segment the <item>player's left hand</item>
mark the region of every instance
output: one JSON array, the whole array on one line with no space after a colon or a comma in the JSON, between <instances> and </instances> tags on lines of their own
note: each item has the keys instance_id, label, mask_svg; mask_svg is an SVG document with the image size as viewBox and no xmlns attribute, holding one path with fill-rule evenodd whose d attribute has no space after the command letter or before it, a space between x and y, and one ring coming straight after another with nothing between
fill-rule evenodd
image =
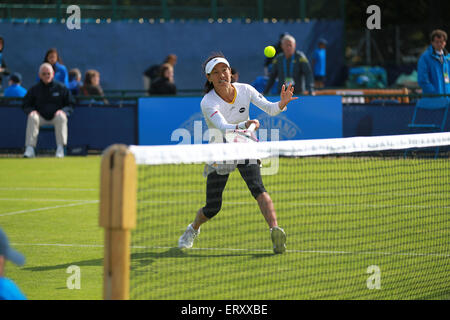
<instances>
[{"instance_id":1,"label":"player's left hand","mask_svg":"<svg viewBox=\"0 0 450 320\"><path fill-rule=\"evenodd\" d=\"M286 87L283 83L282 89L281 87L280 100L279 105L280 109L284 109L287 104L292 101L298 99L298 97L294 97L293 95L294 91L294 88L291 83L286 89Z\"/></svg>"}]
</instances>

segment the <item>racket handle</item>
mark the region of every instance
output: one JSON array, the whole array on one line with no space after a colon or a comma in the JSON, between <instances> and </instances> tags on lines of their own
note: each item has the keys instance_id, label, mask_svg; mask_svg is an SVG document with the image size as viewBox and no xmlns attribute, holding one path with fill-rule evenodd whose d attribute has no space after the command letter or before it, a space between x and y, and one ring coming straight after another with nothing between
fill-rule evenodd
<instances>
[{"instance_id":1,"label":"racket handle","mask_svg":"<svg viewBox=\"0 0 450 320\"><path fill-rule=\"evenodd\" d=\"M255 131L256 127L256 124L255 123L251 123L247 130L250 131Z\"/></svg>"}]
</instances>

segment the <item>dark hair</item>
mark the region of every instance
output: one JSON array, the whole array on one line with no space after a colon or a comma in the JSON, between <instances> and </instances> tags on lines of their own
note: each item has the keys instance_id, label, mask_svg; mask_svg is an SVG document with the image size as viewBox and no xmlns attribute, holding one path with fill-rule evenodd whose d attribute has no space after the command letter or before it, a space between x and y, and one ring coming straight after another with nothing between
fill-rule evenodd
<instances>
[{"instance_id":1,"label":"dark hair","mask_svg":"<svg viewBox=\"0 0 450 320\"><path fill-rule=\"evenodd\" d=\"M444 38L445 41L447 41L447 33L445 31L438 29L435 30L434 29L430 35L431 42L433 41L435 37L442 38Z\"/></svg>"},{"instance_id":2,"label":"dark hair","mask_svg":"<svg viewBox=\"0 0 450 320\"><path fill-rule=\"evenodd\" d=\"M164 63L168 63L172 65L172 61L174 66L174 64L175 64L177 60L177 56L174 54L169 54L164 61Z\"/></svg>"},{"instance_id":3,"label":"dark hair","mask_svg":"<svg viewBox=\"0 0 450 320\"><path fill-rule=\"evenodd\" d=\"M205 68L208 62L213 59L218 57L225 58L225 56L220 52L213 52L205 61L202 65L202 70L203 74L205 72ZM212 90L215 87L207 79L204 85L204 92L205 94Z\"/></svg>"},{"instance_id":4,"label":"dark hair","mask_svg":"<svg viewBox=\"0 0 450 320\"><path fill-rule=\"evenodd\" d=\"M2 44L2 49L3 51L4 43L4 38L2 37L0 37L0 41Z\"/></svg>"},{"instance_id":5,"label":"dark hair","mask_svg":"<svg viewBox=\"0 0 450 320\"><path fill-rule=\"evenodd\" d=\"M48 56L52 53L56 53L57 57L57 62L60 62L58 63L63 64L62 59L60 57L56 48L52 48L48 50L45 55L44 62L45 62L49 63L48 58Z\"/></svg>"},{"instance_id":6,"label":"dark hair","mask_svg":"<svg viewBox=\"0 0 450 320\"><path fill-rule=\"evenodd\" d=\"M96 76L101 74L96 70L90 69L92 70L87 70L85 73L84 84L87 85L92 85L92 79Z\"/></svg>"},{"instance_id":7,"label":"dark hair","mask_svg":"<svg viewBox=\"0 0 450 320\"><path fill-rule=\"evenodd\" d=\"M13 83L18 84L22 82L22 77L20 73L13 73L9 78Z\"/></svg>"},{"instance_id":8,"label":"dark hair","mask_svg":"<svg viewBox=\"0 0 450 320\"><path fill-rule=\"evenodd\" d=\"M165 63L160 66L159 75L162 78L164 78L164 75L167 70L172 69L173 71L173 66L169 63Z\"/></svg>"}]
</instances>

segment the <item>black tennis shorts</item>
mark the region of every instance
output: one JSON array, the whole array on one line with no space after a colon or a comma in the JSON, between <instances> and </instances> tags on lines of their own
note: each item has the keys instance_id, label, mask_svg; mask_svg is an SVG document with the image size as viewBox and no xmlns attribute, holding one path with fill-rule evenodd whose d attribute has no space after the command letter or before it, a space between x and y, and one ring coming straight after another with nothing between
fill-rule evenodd
<instances>
[{"instance_id":1,"label":"black tennis shorts","mask_svg":"<svg viewBox=\"0 0 450 320\"><path fill-rule=\"evenodd\" d=\"M219 175L214 171L207 176L206 199L206 204L203 208L203 214L208 218L212 218L220 211L222 203L222 195L228 179L229 175ZM237 167L242 177L246 183L251 193L255 199L262 193L266 191L262 181L260 169L259 165L246 161L245 164L238 164Z\"/></svg>"}]
</instances>

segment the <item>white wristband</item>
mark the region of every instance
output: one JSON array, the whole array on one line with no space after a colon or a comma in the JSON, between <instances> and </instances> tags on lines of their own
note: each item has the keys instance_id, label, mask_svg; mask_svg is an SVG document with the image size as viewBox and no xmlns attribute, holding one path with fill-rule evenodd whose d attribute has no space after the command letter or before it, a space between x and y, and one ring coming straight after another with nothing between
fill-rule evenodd
<instances>
[{"instance_id":1,"label":"white wristband","mask_svg":"<svg viewBox=\"0 0 450 320\"><path fill-rule=\"evenodd\" d=\"M237 125L238 129L246 129L246 122L248 121L244 121L242 122L241 122Z\"/></svg>"}]
</instances>

